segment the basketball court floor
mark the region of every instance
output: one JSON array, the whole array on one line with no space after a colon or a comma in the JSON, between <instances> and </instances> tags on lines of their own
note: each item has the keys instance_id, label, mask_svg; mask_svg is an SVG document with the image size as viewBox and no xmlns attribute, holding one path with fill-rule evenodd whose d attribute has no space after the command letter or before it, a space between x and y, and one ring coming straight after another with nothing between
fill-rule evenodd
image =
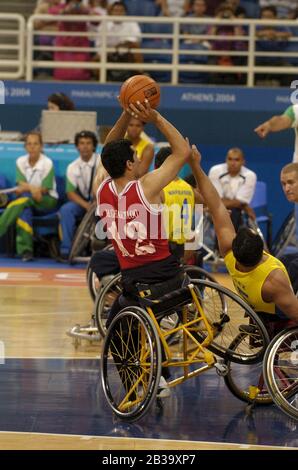
<instances>
[{"instance_id":1,"label":"basketball court floor","mask_svg":"<svg viewBox=\"0 0 298 470\"><path fill-rule=\"evenodd\" d=\"M87 449L157 450L162 449L247 449L298 448L298 422L287 417L275 405L259 407L249 410L246 405L231 394L220 377L212 370L173 389L170 397L163 400L163 407L153 407L145 417L131 425L114 417L105 400L99 378L101 344L83 341L76 349L65 332L76 323L88 323L92 309L92 304L86 286L84 269L35 261L26 265L1 261L0 276L0 343L5 351L5 359L0 358L0 449ZM227 283L227 279L222 276L219 281Z\"/></svg>"}]
</instances>

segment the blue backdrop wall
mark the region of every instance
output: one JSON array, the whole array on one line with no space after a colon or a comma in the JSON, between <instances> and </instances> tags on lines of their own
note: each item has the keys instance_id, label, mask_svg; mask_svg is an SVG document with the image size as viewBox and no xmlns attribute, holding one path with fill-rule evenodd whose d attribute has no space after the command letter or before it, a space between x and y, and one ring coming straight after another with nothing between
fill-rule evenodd
<instances>
[{"instance_id":1,"label":"blue backdrop wall","mask_svg":"<svg viewBox=\"0 0 298 470\"><path fill-rule=\"evenodd\" d=\"M207 170L214 164L222 162L228 149L233 146L239 146L245 151L247 166L256 172L259 179L267 182L269 206L274 218L274 232L292 207L287 203L280 187L279 176L281 167L292 159L294 143L294 132L290 130L270 135L266 140L260 140L253 130L260 123L275 114L279 114L291 104L291 99L296 98L296 91L292 89L245 88L187 87L178 87L162 86L160 111L176 125L183 134L199 147L203 155L203 166ZM117 100L119 85L99 85L67 84L51 82L47 83L31 83L6 81L5 86L5 104L0 105L0 123L2 130L17 130L25 133L39 124L41 110L46 108L48 95L55 92L64 92L74 101L78 110L97 110L99 125L112 125L120 111ZM165 140L155 129L148 126L147 132L158 141ZM0 161L4 156L4 146L0 153Z\"/></svg>"}]
</instances>

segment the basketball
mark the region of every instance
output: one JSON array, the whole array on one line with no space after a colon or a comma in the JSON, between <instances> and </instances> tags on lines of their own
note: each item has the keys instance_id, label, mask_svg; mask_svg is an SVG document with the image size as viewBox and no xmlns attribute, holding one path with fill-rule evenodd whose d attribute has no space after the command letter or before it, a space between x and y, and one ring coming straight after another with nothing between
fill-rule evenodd
<instances>
[{"instance_id":1,"label":"basketball","mask_svg":"<svg viewBox=\"0 0 298 470\"><path fill-rule=\"evenodd\" d=\"M151 78L145 75L135 75L127 80L123 83L120 91L120 102L123 108L126 110L129 104L134 104L138 101L143 104L146 99L148 100L152 108L156 108L159 104L160 100L160 88L158 84Z\"/></svg>"}]
</instances>

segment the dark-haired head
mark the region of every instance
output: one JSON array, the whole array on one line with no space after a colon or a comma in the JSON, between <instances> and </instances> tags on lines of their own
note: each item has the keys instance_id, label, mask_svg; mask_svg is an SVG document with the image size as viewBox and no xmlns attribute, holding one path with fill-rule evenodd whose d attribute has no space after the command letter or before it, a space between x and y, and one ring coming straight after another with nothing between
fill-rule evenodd
<instances>
[{"instance_id":1,"label":"dark-haired head","mask_svg":"<svg viewBox=\"0 0 298 470\"><path fill-rule=\"evenodd\" d=\"M247 227L242 227L238 230L237 234L232 243L232 250L235 257L238 262L242 265L246 267L254 267L259 263L262 258L263 253L264 245L263 241L259 234L255 232L251 229Z\"/></svg>"},{"instance_id":2,"label":"dark-haired head","mask_svg":"<svg viewBox=\"0 0 298 470\"><path fill-rule=\"evenodd\" d=\"M127 162L130 162L134 163L134 151L132 147L132 143L127 139L120 139L122 140L113 141L105 145L102 150L101 156L101 160L104 167L110 176L114 179L122 177L125 173L128 168Z\"/></svg>"},{"instance_id":3,"label":"dark-haired head","mask_svg":"<svg viewBox=\"0 0 298 470\"><path fill-rule=\"evenodd\" d=\"M171 155L172 151L172 150L170 146L166 146L168 147L162 147L157 153L155 157L155 168L159 168L170 155Z\"/></svg>"},{"instance_id":4,"label":"dark-haired head","mask_svg":"<svg viewBox=\"0 0 298 470\"><path fill-rule=\"evenodd\" d=\"M48 108L54 110L74 110L75 108L73 101L66 95L63 93L52 93L48 98Z\"/></svg>"}]
</instances>

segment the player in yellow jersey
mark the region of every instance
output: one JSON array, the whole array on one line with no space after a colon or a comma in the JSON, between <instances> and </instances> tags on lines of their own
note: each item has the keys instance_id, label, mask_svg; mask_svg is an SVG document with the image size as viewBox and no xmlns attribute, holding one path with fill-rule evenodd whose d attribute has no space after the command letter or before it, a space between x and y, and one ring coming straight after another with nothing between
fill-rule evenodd
<instances>
[{"instance_id":1,"label":"player in yellow jersey","mask_svg":"<svg viewBox=\"0 0 298 470\"><path fill-rule=\"evenodd\" d=\"M147 173L152 162L154 155L154 147L152 142L150 138L145 134L144 129L145 124L140 120L136 118L131 118L128 125L126 134L125 138L131 141L133 148L137 151L137 156L140 162L138 168L138 176L140 177Z\"/></svg>"},{"instance_id":2,"label":"player in yellow jersey","mask_svg":"<svg viewBox=\"0 0 298 470\"><path fill-rule=\"evenodd\" d=\"M192 224L195 202L195 195L192 187L187 182L177 176L176 178L165 187L162 192L162 200L165 206L163 213L164 217L164 221L171 252L172 253L179 258L183 258L184 254L184 243L192 237ZM162 147L158 152L155 158L155 168L159 168L163 163L171 154L171 148L169 147Z\"/></svg>"},{"instance_id":3,"label":"player in yellow jersey","mask_svg":"<svg viewBox=\"0 0 298 470\"><path fill-rule=\"evenodd\" d=\"M264 320L276 315L280 317L284 315L290 319L298 322L298 300L294 295L286 269L280 261L264 251L263 239L250 228L244 227L236 233L228 212L214 187L200 165L201 155L193 144L190 163L200 191L212 217L219 245L220 252L224 259L227 268L239 295L258 313L263 315Z\"/></svg>"}]
</instances>

